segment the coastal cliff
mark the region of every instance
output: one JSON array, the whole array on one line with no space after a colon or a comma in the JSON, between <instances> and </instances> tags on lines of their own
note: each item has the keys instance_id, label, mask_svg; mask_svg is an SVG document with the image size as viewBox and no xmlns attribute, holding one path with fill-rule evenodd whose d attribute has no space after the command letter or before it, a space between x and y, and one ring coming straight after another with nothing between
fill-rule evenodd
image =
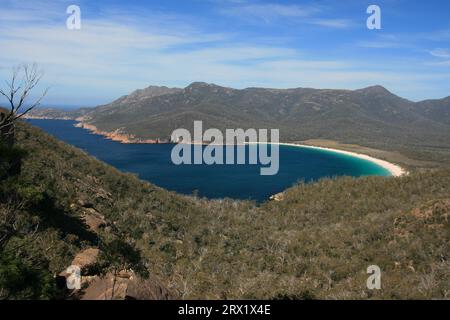
<instances>
[{"instance_id":1,"label":"coastal cliff","mask_svg":"<svg viewBox=\"0 0 450 320\"><path fill-rule=\"evenodd\" d=\"M153 144L166 143L170 143L169 139L146 139L138 138L131 134L126 133L124 128L120 128L110 132L103 131L99 130L93 125L86 123L82 122L78 122L74 126L88 130L93 133L103 136L108 139L118 142L126 144L134 143L141 144Z\"/></svg>"}]
</instances>

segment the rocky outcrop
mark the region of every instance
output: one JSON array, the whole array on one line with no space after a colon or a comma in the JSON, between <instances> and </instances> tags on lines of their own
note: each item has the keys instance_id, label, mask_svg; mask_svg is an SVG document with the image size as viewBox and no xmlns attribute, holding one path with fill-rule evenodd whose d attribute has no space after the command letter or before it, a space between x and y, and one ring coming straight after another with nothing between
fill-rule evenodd
<instances>
[{"instance_id":1,"label":"rocky outcrop","mask_svg":"<svg viewBox=\"0 0 450 320\"><path fill-rule=\"evenodd\" d=\"M94 266L97 262L100 251L99 249L95 248L89 248L82 251L76 255L71 264L80 267L82 274L86 274L87 271Z\"/></svg>"},{"instance_id":2,"label":"rocky outcrop","mask_svg":"<svg viewBox=\"0 0 450 320\"><path fill-rule=\"evenodd\" d=\"M101 276L96 269L98 261L100 250L96 248L88 248L78 253L71 262L72 266L80 267L81 279L80 278L81 288L71 290L67 289L67 280L70 275L66 269L56 277L57 284L66 291L66 297L70 299L80 300L122 300L126 299L141 300L168 300L179 299L180 297L165 286L155 277L151 275L147 278L143 278L136 274L131 270L122 270L114 275L111 271Z\"/></svg>"},{"instance_id":3,"label":"rocky outcrop","mask_svg":"<svg viewBox=\"0 0 450 320\"><path fill-rule=\"evenodd\" d=\"M122 127L111 132L103 131L100 130L96 127L94 125L83 122L79 122L75 126L88 130L95 134L101 135L108 139L122 143L127 144L134 143L147 144L170 143L169 139L144 139L136 138L134 135L126 133Z\"/></svg>"},{"instance_id":4,"label":"rocky outcrop","mask_svg":"<svg viewBox=\"0 0 450 320\"><path fill-rule=\"evenodd\" d=\"M81 219L84 223L89 229L91 231L97 234L103 229L108 226L108 223L103 215L99 212L95 208L93 203L86 200L80 199L75 203L71 203L70 207L76 214L81 216ZM111 194L100 188L96 189L93 197L97 200L99 199L109 201L111 198Z\"/></svg>"},{"instance_id":5,"label":"rocky outcrop","mask_svg":"<svg viewBox=\"0 0 450 320\"><path fill-rule=\"evenodd\" d=\"M86 208L83 210L83 214L82 218L84 222L89 228L93 232L97 233L103 228L107 225L107 223L104 216L102 215L93 208Z\"/></svg>"},{"instance_id":6,"label":"rocky outcrop","mask_svg":"<svg viewBox=\"0 0 450 320\"><path fill-rule=\"evenodd\" d=\"M271 196L270 197L269 199L272 201L283 201L284 199L284 193L281 192Z\"/></svg>"},{"instance_id":7,"label":"rocky outcrop","mask_svg":"<svg viewBox=\"0 0 450 320\"><path fill-rule=\"evenodd\" d=\"M109 273L102 277L98 276L91 280L87 288L82 291L80 299L85 300L125 300L129 299L136 300L169 300L178 299L179 297L168 289L158 281L155 277L151 276L147 279L143 279L131 271L122 271L117 274L115 281L113 273Z\"/></svg>"},{"instance_id":8,"label":"rocky outcrop","mask_svg":"<svg viewBox=\"0 0 450 320\"><path fill-rule=\"evenodd\" d=\"M71 263L71 267L75 266L80 269L80 273L81 279L80 278L81 285L85 285L87 283L92 279L96 272L95 268L97 264L100 250L96 248L88 248L78 253L74 258ZM69 267L61 272L55 277L56 285L65 292L68 297L76 297L78 290L71 291L67 287L67 280L71 274Z\"/></svg>"}]
</instances>

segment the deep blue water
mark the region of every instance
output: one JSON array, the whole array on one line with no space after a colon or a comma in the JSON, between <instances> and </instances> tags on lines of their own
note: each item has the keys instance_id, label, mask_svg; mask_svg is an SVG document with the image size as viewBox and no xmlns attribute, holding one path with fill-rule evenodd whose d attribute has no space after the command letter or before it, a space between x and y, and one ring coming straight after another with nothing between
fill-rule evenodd
<instances>
[{"instance_id":1,"label":"deep blue water","mask_svg":"<svg viewBox=\"0 0 450 320\"><path fill-rule=\"evenodd\" d=\"M385 169L368 161L341 154L326 151L288 146L280 146L280 163L278 175L270 176L260 176L260 165L174 165L171 161L171 151L174 145L168 144L123 144L106 139L101 136L93 134L84 129L74 127L75 121L57 120L26 120L59 139L77 147L124 172L136 173L141 178L164 188L186 194L198 193L198 195L210 198L222 198L226 197L242 199L252 199L258 201L266 200L269 196L284 190L299 181L310 182L323 177L342 176L359 176L374 175L389 176L389 172Z\"/></svg>"}]
</instances>

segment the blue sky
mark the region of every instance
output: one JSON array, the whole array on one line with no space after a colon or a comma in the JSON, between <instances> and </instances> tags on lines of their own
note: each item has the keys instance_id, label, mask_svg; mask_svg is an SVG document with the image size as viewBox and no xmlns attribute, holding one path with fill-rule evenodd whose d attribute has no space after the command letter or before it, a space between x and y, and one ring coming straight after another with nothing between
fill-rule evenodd
<instances>
[{"instance_id":1,"label":"blue sky","mask_svg":"<svg viewBox=\"0 0 450 320\"><path fill-rule=\"evenodd\" d=\"M234 0L98 1L51 0L19 1L0 0L0 79L4 80L10 72L10 66L25 62L37 62L45 71L45 79L42 85L52 87L43 104L72 105L94 105L106 103L135 89L153 85L162 85L183 87L194 81L204 81L237 88L256 86L277 88L302 87L354 89L376 84L381 84L400 96L413 100L450 96L450 1L372 0L351 0L331 1L325 0L291 1ZM71 31L66 28L66 7L72 3L81 7L82 30ZM382 30L370 30L366 28L367 8L371 3L380 6L382 13Z\"/></svg>"}]
</instances>

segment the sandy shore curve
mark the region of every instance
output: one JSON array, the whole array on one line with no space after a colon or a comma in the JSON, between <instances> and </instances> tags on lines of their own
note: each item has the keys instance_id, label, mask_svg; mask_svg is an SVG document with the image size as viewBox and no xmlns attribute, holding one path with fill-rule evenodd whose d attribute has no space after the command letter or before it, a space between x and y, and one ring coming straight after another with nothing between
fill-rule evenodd
<instances>
[{"instance_id":1,"label":"sandy shore curve","mask_svg":"<svg viewBox=\"0 0 450 320\"><path fill-rule=\"evenodd\" d=\"M338 149L309 145L294 143L279 143L279 145L283 145L321 150L343 154L365 160L369 161L378 165L389 171L392 176L397 177L409 174L405 169L398 165L387 161L383 160L364 154Z\"/></svg>"}]
</instances>

